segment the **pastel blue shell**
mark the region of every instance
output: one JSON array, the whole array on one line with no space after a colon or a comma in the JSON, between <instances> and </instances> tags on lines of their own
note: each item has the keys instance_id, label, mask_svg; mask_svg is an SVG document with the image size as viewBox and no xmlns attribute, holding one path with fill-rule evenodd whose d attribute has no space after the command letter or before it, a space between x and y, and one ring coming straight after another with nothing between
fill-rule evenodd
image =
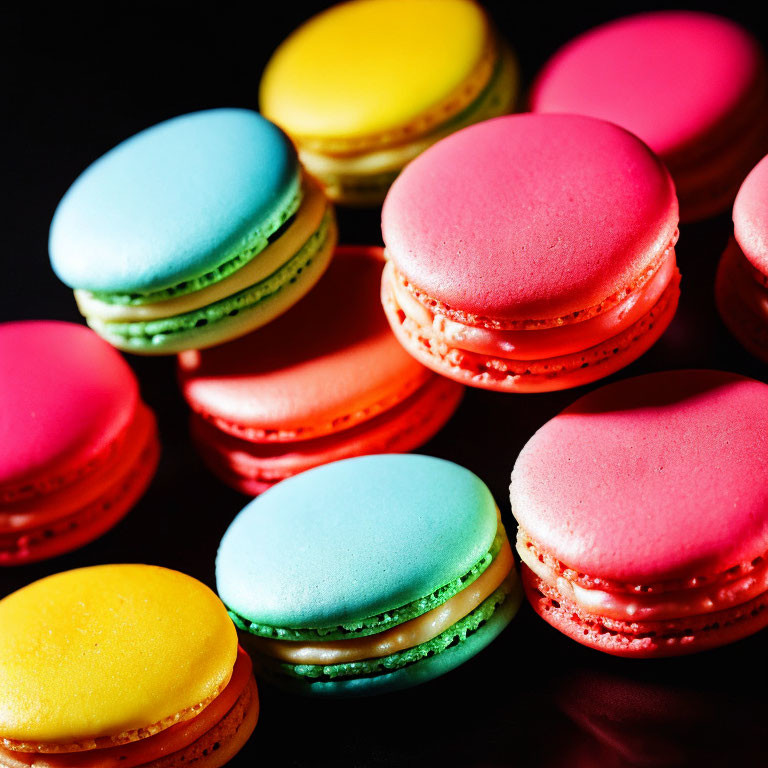
<instances>
[{"instance_id":1,"label":"pastel blue shell","mask_svg":"<svg viewBox=\"0 0 768 768\"><path fill-rule=\"evenodd\" d=\"M324 465L281 482L247 505L232 523L221 541L216 566L218 592L226 605L246 619L279 627L324 628L369 617L414 601L468 572L490 547L497 529L496 505L486 485L469 470L438 458L410 454L365 456Z\"/></svg>"},{"instance_id":2,"label":"pastel blue shell","mask_svg":"<svg viewBox=\"0 0 768 768\"><path fill-rule=\"evenodd\" d=\"M160 123L119 144L87 168L75 181L59 203L51 225L49 247L52 266L59 278L70 287L112 293L147 292L162 289L201 275L221 264L227 253L256 228L270 220L297 182L299 170L296 154L289 140L277 127L253 111L238 109L217 109L188 114Z\"/></svg>"}]
</instances>

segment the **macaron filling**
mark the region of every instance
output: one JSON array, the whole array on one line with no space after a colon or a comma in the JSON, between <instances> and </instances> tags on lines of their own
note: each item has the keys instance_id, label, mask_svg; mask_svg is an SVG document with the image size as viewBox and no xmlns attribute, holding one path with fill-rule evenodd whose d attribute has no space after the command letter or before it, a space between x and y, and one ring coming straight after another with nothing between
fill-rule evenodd
<instances>
[{"instance_id":1,"label":"macaron filling","mask_svg":"<svg viewBox=\"0 0 768 768\"><path fill-rule=\"evenodd\" d=\"M151 345L163 345L170 336L211 325L251 309L275 296L280 290L297 281L302 272L308 269L315 259L321 256L335 237L335 222L332 210L327 208L319 227L292 258L268 277L243 290L200 309L167 318L142 322L103 322L95 318L87 317L90 326L108 338L117 338L127 347L135 346L141 348Z\"/></svg>"},{"instance_id":2,"label":"macaron filling","mask_svg":"<svg viewBox=\"0 0 768 768\"><path fill-rule=\"evenodd\" d=\"M575 571L562 564L560 568L554 566L551 559L541 554L539 549L523 531L519 531L516 547L522 561L547 590L595 621L611 620L613 629L623 623L634 626L625 628L634 635L638 624L674 621L729 611L760 598L765 599L768 592L768 564L762 556L748 563L741 564L708 578L702 577L691 579L685 584L638 585L630 589L615 589L610 584L600 589L595 580L584 574L571 578Z\"/></svg>"},{"instance_id":3,"label":"macaron filling","mask_svg":"<svg viewBox=\"0 0 768 768\"><path fill-rule=\"evenodd\" d=\"M224 724L229 735L237 731L254 708L258 714L258 697L252 675L252 666L249 656L240 648L230 680L216 697L196 708L191 717L180 718L168 723L162 730L147 728L141 737L122 743L117 737L112 744L102 742L86 751L63 750L58 752L45 745L25 744L23 751L15 743L3 740L5 746L0 746L0 767L9 768L135 768L152 762L162 757L182 752L199 742L203 743ZM215 739L206 748L216 750Z\"/></svg>"},{"instance_id":4,"label":"macaron filling","mask_svg":"<svg viewBox=\"0 0 768 768\"><path fill-rule=\"evenodd\" d=\"M407 280L389 262L385 279L394 294L394 299L407 318L421 329L431 329L432 335L442 340L447 346L478 354L521 360L536 360L575 353L596 345L620 333L639 321L653 309L677 274L674 248L670 246L658 268L646 282L613 306L580 322L569 323L537 330L510 330L468 325L433 312L416 299L409 289Z\"/></svg>"},{"instance_id":5,"label":"macaron filling","mask_svg":"<svg viewBox=\"0 0 768 768\"><path fill-rule=\"evenodd\" d=\"M258 222L250 232L238 242L223 253L220 263L203 275L188 278L173 285L157 290L140 293L92 292L90 295L105 303L131 306L154 303L194 292L219 282L240 269L269 246L280 235L281 231L298 210L302 202L303 192L300 175L296 174L286 190L283 198L276 203L275 211L269 219Z\"/></svg>"},{"instance_id":6,"label":"macaron filling","mask_svg":"<svg viewBox=\"0 0 768 768\"><path fill-rule=\"evenodd\" d=\"M493 547L476 567L463 578L416 602L390 613L391 619L387 624L374 624L376 617L364 621L369 626L351 637L335 640L305 641L298 639L271 639L263 637L250 638L256 651L279 665L283 671L295 677L322 680L373 675L398 669L440 652L464 640L492 616L495 611L518 586L511 549L503 528L500 523ZM432 608L436 595L440 595L440 601ZM489 559L478 575L479 566ZM378 626L377 632L365 631ZM412 618L403 618L417 611ZM457 591L458 582L464 583Z\"/></svg>"}]
</instances>

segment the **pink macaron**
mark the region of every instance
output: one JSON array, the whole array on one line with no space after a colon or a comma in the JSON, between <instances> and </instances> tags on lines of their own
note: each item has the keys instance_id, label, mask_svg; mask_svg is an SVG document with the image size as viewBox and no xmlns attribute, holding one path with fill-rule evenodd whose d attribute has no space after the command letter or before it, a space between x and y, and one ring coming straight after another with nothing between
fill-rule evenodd
<instances>
[{"instance_id":1,"label":"pink macaron","mask_svg":"<svg viewBox=\"0 0 768 768\"><path fill-rule=\"evenodd\" d=\"M750 172L740 189L733 208L734 236L730 241L721 259L716 280L716 300L721 317L733 334L747 350L768 363L768 156Z\"/></svg>"},{"instance_id":2,"label":"pink macaron","mask_svg":"<svg viewBox=\"0 0 768 768\"><path fill-rule=\"evenodd\" d=\"M120 354L91 330L78 324L50 321L27 321L0 324L0 559L0 565L19 565L49 558L85 545L117 524L143 494L152 479L160 453L155 416L141 400L136 377Z\"/></svg>"},{"instance_id":3,"label":"pink macaron","mask_svg":"<svg viewBox=\"0 0 768 768\"><path fill-rule=\"evenodd\" d=\"M629 364L651 347L667 327L676 309L680 286L674 249L677 238L678 210L673 184L667 170L647 146L630 133L607 122L586 117L523 114L494 119L459 132L433 146L409 165L391 187L383 208L382 227L389 262L383 275L382 300L395 335L418 361L445 376L476 387L509 392L538 392L572 387L602 378Z\"/></svg>"},{"instance_id":4,"label":"pink macaron","mask_svg":"<svg viewBox=\"0 0 768 768\"><path fill-rule=\"evenodd\" d=\"M183 394L192 409L191 436L207 464L226 483L247 494L256 495L281 480L321 464L365 454L410 452L438 433L459 405L464 388L429 371L403 351L391 332L377 297L384 263L382 248L365 246L339 246L328 271L312 292L288 313L262 329L227 344L201 351L186 351L179 356L179 380Z\"/></svg>"},{"instance_id":5,"label":"pink macaron","mask_svg":"<svg viewBox=\"0 0 768 768\"><path fill-rule=\"evenodd\" d=\"M613 21L582 34L559 50L541 71L532 89L531 108L533 112L585 114L605 119L627 128L646 142L667 164L675 180L683 221L702 219L723 211L731 204L743 177L768 148L768 77L761 48L747 31L728 19L701 12L663 11L637 15Z\"/></svg>"},{"instance_id":6,"label":"pink macaron","mask_svg":"<svg viewBox=\"0 0 768 768\"><path fill-rule=\"evenodd\" d=\"M617 656L650 657L685 654L723 645L752 634L768 623L768 385L733 373L682 370L652 374L620 381L587 394L542 427L528 442L515 463L511 485L512 510L519 523L517 543L527 595L535 611L549 623L579 643Z\"/></svg>"}]
</instances>

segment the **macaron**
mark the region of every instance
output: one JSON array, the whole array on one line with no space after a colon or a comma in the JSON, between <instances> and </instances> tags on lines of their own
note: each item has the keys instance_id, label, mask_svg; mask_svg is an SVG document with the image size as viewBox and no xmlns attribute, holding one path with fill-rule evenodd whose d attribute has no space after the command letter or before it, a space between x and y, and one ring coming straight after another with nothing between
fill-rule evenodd
<instances>
[{"instance_id":1,"label":"macaron","mask_svg":"<svg viewBox=\"0 0 768 768\"><path fill-rule=\"evenodd\" d=\"M586 32L565 45L548 61L532 87L531 108L534 112L584 114L614 122L641 137L668 165L674 179L684 222L702 219L726 210L731 205L742 179L768 148L768 77L764 56L757 41L745 29L729 19L696 11L659 11L615 20Z\"/></svg>"},{"instance_id":2,"label":"macaron","mask_svg":"<svg viewBox=\"0 0 768 768\"><path fill-rule=\"evenodd\" d=\"M733 209L734 233L721 259L716 277L715 292L718 309L723 320L732 333L747 350L768 363L768 157L765 157L749 174L739 190Z\"/></svg>"},{"instance_id":3,"label":"macaron","mask_svg":"<svg viewBox=\"0 0 768 768\"><path fill-rule=\"evenodd\" d=\"M674 247L677 240L678 209L674 188L666 168L640 140L617 126L588 117L525 114L501 117L466 129L439 142L411 163L393 185L383 206L382 231L389 261L382 280L382 300L394 333L413 357L442 375L472 386L507 392L539 392L573 387L605 377L635 360L657 341L674 316L680 292Z\"/></svg>"},{"instance_id":4,"label":"macaron","mask_svg":"<svg viewBox=\"0 0 768 768\"><path fill-rule=\"evenodd\" d=\"M237 637L223 605L209 588L183 573L149 565L103 565L60 573L35 582L0 601L0 764L4 768L177 768L192 765L201 768L219 768L235 755L253 731L259 714L259 699L248 655L238 647Z\"/></svg>"},{"instance_id":5,"label":"macaron","mask_svg":"<svg viewBox=\"0 0 768 768\"><path fill-rule=\"evenodd\" d=\"M378 299L383 259L382 248L359 246L338 247L331 265L314 290L296 308L268 326L228 344L202 351L186 351L179 356L180 387L192 410L191 433L204 459L221 479L244 493L255 495L291 475L330 461L371 453L408 452L429 440L457 410L464 388L431 372L407 354L392 334Z\"/></svg>"},{"instance_id":6,"label":"macaron","mask_svg":"<svg viewBox=\"0 0 768 768\"><path fill-rule=\"evenodd\" d=\"M183 115L153 126L113 148L83 172L64 195L55 212L50 231L49 247L52 267L62 281L75 290L76 300L89 325L117 348L139 354L167 354L214 345L244 334L278 317L308 292L328 265L337 236L333 213L318 185L302 173L293 146L283 132L255 112L241 109L215 109Z\"/></svg>"},{"instance_id":7,"label":"macaron","mask_svg":"<svg viewBox=\"0 0 768 768\"><path fill-rule=\"evenodd\" d=\"M308 695L362 696L408 688L446 673L478 653L500 634L517 612L522 597L511 551L495 502L485 484L473 473L451 462L420 455L378 455L353 458L318 467L280 483L248 504L231 524L220 544L216 564L217 587L262 675L289 690Z\"/></svg>"},{"instance_id":8,"label":"macaron","mask_svg":"<svg viewBox=\"0 0 768 768\"><path fill-rule=\"evenodd\" d=\"M484 10L472 0L353 0L330 7L298 28L275 50L262 75L259 98L262 113L283 128L292 138L308 171L321 181L331 199L348 204L381 204L387 189L404 165L435 141L467 125L512 111L518 92L518 69L510 51L495 33Z\"/></svg>"},{"instance_id":9,"label":"macaron","mask_svg":"<svg viewBox=\"0 0 768 768\"><path fill-rule=\"evenodd\" d=\"M141 399L136 377L119 353L89 329L81 325L51 321L26 321L0 324L0 516L0 565L18 565L52 557L85 545L114 526L141 497L153 477L160 454L155 417Z\"/></svg>"},{"instance_id":10,"label":"macaron","mask_svg":"<svg viewBox=\"0 0 768 768\"><path fill-rule=\"evenodd\" d=\"M511 477L511 508L518 522L517 549L522 561L522 580L532 608L551 625L579 643L613 655L640 658L686 654L717 647L756 633L768 622L768 385L736 374L717 371L681 370L650 374L617 382L585 395L537 431L519 455Z\"/></svg>"}]
</instances>

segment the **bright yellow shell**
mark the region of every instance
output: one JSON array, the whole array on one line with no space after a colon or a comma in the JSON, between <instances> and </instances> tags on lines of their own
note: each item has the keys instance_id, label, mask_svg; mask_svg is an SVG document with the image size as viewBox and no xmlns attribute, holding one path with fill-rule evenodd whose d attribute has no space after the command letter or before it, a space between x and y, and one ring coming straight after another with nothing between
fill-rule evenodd
<instances>
[{"instance_id":1,"label":"bright yellow shell","mask_svg":"<svg viewBox=\"0 0 768 768\"><path fill-rule=\"evenodd\" d=\"M456 93L474 73L490 46L488 23L481 8L470 0L354 0L333 7L313 18L293 33L277 50L267 66L261 83L260 100L263 113L293 136L340 139L374 135L408 125Z\"/></svg>"},{"instance_id":2,"label":"bright yellow shell","mask_svg":"<svg viewBox=\"0 0 768 768\"><path fill-rule=\"evenodd\" d=\"M237 652L237 634L222 603L210 589L190 576L164 568L142 565L106 565L64 572L33 583L0 601L0 737L23 741L62 743L108 736L151 725L213 697L230 678Z\"/></svg>"}]
</instances>

